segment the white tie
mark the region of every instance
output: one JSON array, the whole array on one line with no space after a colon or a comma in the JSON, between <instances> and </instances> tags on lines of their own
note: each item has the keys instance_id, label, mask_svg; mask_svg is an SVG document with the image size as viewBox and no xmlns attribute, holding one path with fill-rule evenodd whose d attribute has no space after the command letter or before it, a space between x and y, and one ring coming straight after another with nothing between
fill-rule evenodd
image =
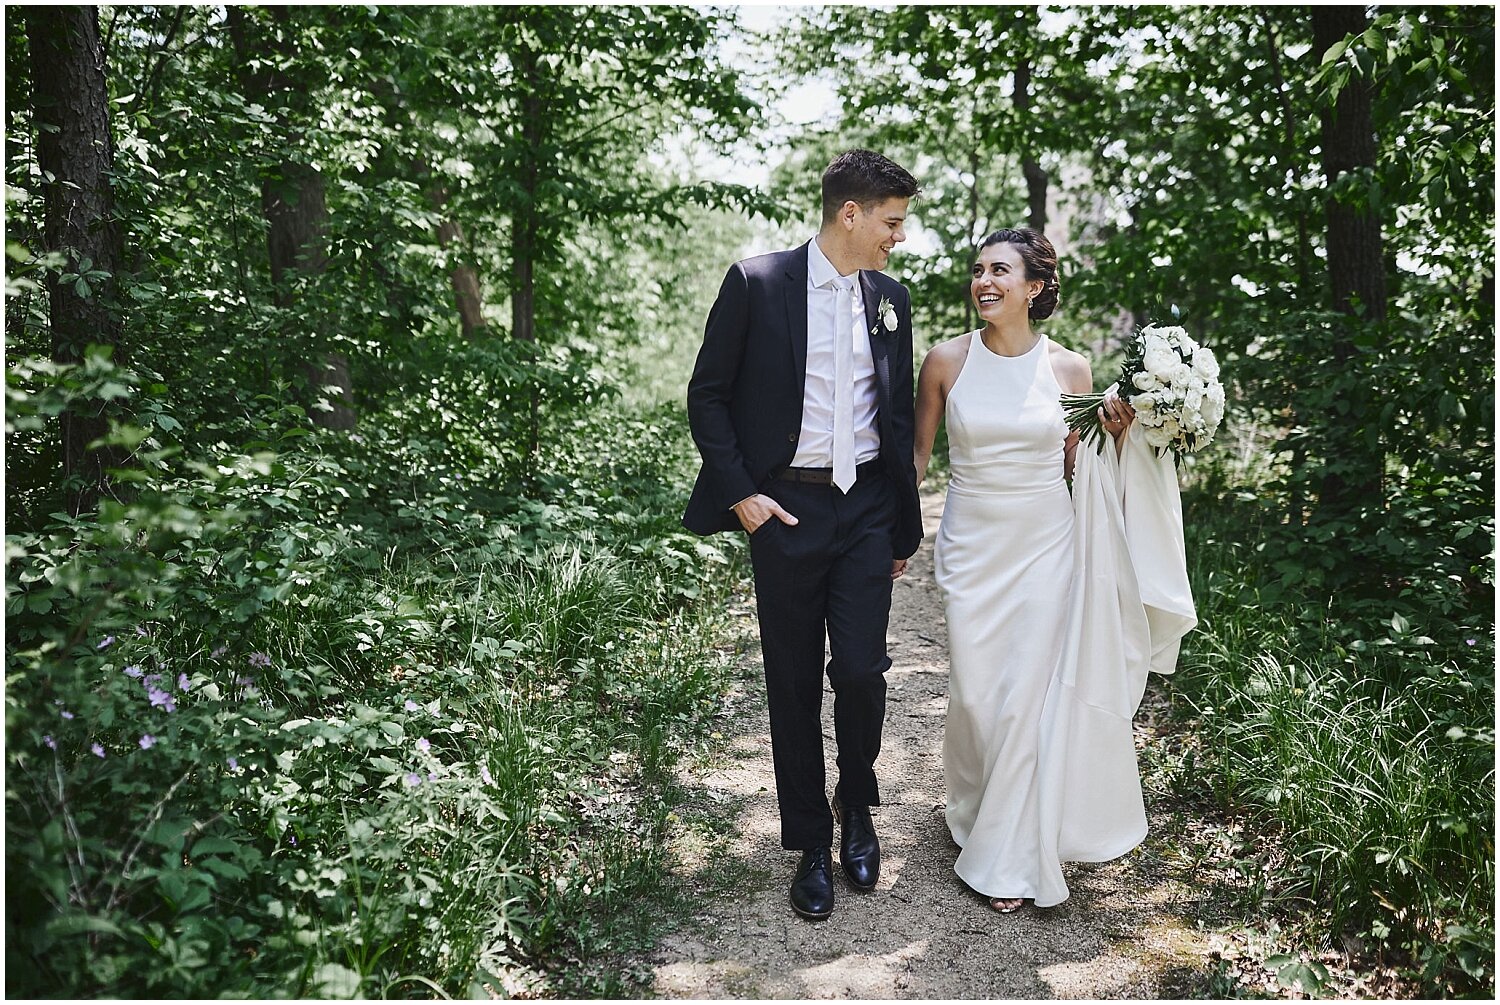
<instances>
[{"instance_id":1,"label":"white tie","mask_svg":"<svg viewBox=\"0 0 1500 1005\"><path fill-rule=\"evenodd\" d=\"M833 451L832 481L846 495L856 482L853 419L854 377L852 312L853 308L852 281L846 278L834 279L836 294L834 334L835 346Z\"/></svg>"}]
</instances>

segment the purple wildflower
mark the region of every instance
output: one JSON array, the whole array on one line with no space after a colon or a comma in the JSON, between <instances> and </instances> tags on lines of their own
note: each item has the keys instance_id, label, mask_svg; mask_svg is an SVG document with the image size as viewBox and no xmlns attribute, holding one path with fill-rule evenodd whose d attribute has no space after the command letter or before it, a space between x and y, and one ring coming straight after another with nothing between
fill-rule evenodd
<instances>
[{"instance_id":1,"label":"purple wildflower","mask_svg":"<svg viewBox=\"0 0 1500 1005\"><path fill-rule=\"evenodd\" d=\"M44 735L43 742L49 749L56 750L56 742L50 734L48 735Z\"/></svg>"},{"instance_id":2,"label":"purple wildflower","mask_svg":"<svg viewBox=\"0 0 1500 1005\"><path fill-rule=\"evenodd\" d=\"M149 689L158 689L162 679L162 674L157 673L144 676L142 679L142 685Z\"/></svg>"},{"instance_id":3,"label":"purple wildflower","mask_svg":"<svg viewBox=\"0 0 1500 1005\"><path fill-rule=\"evenodd\" d=\"M404 704L405 711L417 711L420 707L416 702L410 699L407 699Z\"/></svg>"},{"instance_id":4,"label":"purple wildflower","mask_svg":"<svg viewBox=\"0 0 1500 1005\"><path fill-rule=\"evenodd\" d=\"M487 765L481 765L480 770L480 776L485 784L493 784L493 779Z\"/></svg>"},{"instance_id":5,"label":"purple wildflower","mask_svg":"<svg viewBox=\"0 0 1500 1005\"><path fill-rule=\"evenodd\" d=\"M422 783L422 779L420 775L414 772L409 772L404 776L404 780L407 786L412 787L418 786Z\"/></svg>"},{"instance_id":6,"label":"purple wildflower","mask_svg":"<svg viewBox=\"0 0 1500 1005\"><path fill-rule=\"evenodd\" d=\"M106 757L105 749L98 743L91 744L91 752L96 756L102 759Z\"/></svg>"},{"instance_id":7,"label":"purple wildflower","mask_svg":"<svg viewBox=\"0 0 1500 1005\"><path fill-rule=\"evenodd\" d=\"M128 665L123 670L124 674L135 679L139 679L143 677L145 672L143 667L136 665Z\"/></svg>"},{"instance_id":8,"label":"purple wildflower","mask_svg":"<svg viewBox=\"0 0 1500 1005\"><path fill-rule=\"evenodd\" d=\"M171 695L167 692L156 688L151 688L147 694L153 707L161 707L170 714L176 710L175 702Z\"/></svg>"},{"instance_id":9,"label":"purple wildflower","mask_svg":"<svg viewBox=\"0 0 1500 1005\"><path fill-rule=\"evenodd\" d=\"M1466 639L1466 645L1471 647L1477 644L1475 639Z\"/></svg>"},{"instance_id":10,"label":"purple wildflower","mask_svg":"<svg viewBox=\"0 0 1500 1005\"><path fill-rule=\"evenodd\" d=\"M106 635L103 640L99 642L96 648L99 650L105 649L112 645L116 640L115 636Z\"/></svg>"},{"instance_id":11,"label":"purple wildflower","mask_svg":"<svg viewBox=\"0 0 1500 1005\"><path fill-rule=\"evenodd\" d=\"M143 734L139 740L139 746L143 749L149 749L156 744L156 738L150 734Z\"/></svg>"},{"instance_id":12,"label":"purple wildflower","mask_svg":"<svg viewBox=\"0 0 1500 1005\"><path fill-rule=\"evenodd\" d=\"M221 644L211 652L210 657L214 659L217 659L226 653L228 648L226 644Z\"/></svg>"},{"instance_id":13,"label":"purple wildflower","mask_svg":"<svg viewBox=\"0 0 1500 1005\"><path fill-rule=\"evenodd\" d=\"M264 668L271 666L271 659L269 655L263 652L255 652L249 656L248 661L251 666Z\"/></svg>"},{"instance_id":14,"label":"purple wildflower","mask_svg":"<svg viewBox=\"0 0 1500 1005\"><path fill-rule=\"evenodd\" d=\"M417 740L416 744L417 750L425 754L429 752L430 748L430 743L428 739L424 737Z\"/></svg>"},{"instance_id":15,"label":"purple wildflower","mask_svg":"<svg viewBox=\"0 0 1500 1005\"><path fill-rule=\"evenodd\" d=\"M148 634L144 626L138 625L134 627L135 634L139 637L146 637Z\"/></svg>"},{"instance_id":16,"label":"purple wildflower","mask_svg":"<svg viewBox=\"0 0 1500 1005\"><path fill-rule=\"evenodd\" d=\"M190 685L188 677L185 673L180 673L177 680L178 686L181 691L186 692L190 689Z\"/></svg>"},{"instance_id":17,"label":"purple wildflower","mask_svg":"<svg viewBox=\"0 0 1500 1005\"><path fill-rule=\"evenodd\" d=\"M231 755L227 760L228 767L232 770L238 770L239 766L237 759Z\"/></svg>"},{"instance_id":18,"label":"purple wildflower","mask_svg":"<svg viewBox=\"0 0 1500 1005\"><path fill-rule=\"evenodd\" d=\"M60 713L61 717L67 720L71 720L75 718L74 714L66 709L62 709Z\"/></svg>"},{"instance_id":19,"label":"purple wildflower","mask_svg":"<svg viewBox=\"0 0 1500 1005\"><path fill-rule=\"evenodd\" d=\"M428 774L428 781L436 781L438 777L437 773L433 772Z\"/></svg>"}]
</instances>

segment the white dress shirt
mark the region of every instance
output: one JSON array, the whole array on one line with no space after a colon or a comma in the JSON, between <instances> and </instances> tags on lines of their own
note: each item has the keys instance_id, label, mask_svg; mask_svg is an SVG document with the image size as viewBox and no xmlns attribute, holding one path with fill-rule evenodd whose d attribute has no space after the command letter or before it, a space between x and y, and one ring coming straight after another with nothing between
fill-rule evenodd
<instances>
[{"instance_id":1,"label":"white dress shirt","mask_svg":"<svg viewBox=\"0 0 1500 1005\"><path fill-rule=\"evenodd\" d=\"M858 271L847 277L852 284L852 316L843 320L842 333L853 340L854 386L848 389L835 388L835 305L837 297L834 281L841 276L814 239L808 244L807 349L801 431L791 467L833 468L834 394L853 393L854 445L856 464L878 457L881 442L877 422L878 397L874 363Z\"/></svg>"}]
</instances>

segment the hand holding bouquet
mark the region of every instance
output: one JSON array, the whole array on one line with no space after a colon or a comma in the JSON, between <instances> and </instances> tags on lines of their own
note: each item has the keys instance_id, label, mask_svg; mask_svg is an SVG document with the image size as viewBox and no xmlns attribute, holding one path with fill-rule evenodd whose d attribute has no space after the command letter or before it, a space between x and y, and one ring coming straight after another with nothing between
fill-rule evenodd
<instances>
[{"instance_id":1,"label":"hand holding bouquet","mask_svg":"<svg viewBox=\"0 0 1500 1005\"><path fill-rule=\"evenodd\" d=\"M1211 441L1223 416L1225 398L1217 361L1210 349L1198 345L1183 328L1148 325L1136 334L1127 347L1116 391L1135 411L1147 442L1159 452L1168 448L1178 455L1194 452ZM1098 414L1106 393L1082 395L1064 394L1062 400L1069 428L1079 433L1082 440L1102 450L1104 437Z\"/></svg>"}]
</instances>

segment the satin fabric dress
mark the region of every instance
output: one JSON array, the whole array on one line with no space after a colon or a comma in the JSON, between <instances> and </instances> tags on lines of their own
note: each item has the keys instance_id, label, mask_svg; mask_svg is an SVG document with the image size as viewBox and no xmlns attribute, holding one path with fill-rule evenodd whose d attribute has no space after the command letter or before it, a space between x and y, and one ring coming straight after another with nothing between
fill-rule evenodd
<instances>
[{"instance_id":1,"label":"satin fabric dress","mask_svg":"<svg viewBox=\"0 0 1500 1005\"><path fill-rule=\"evenodd\" d=\"M1186 579L1175 471L1170 456L1158 459L1131 430L1123 456L1079 446L1071 492L1064 478L1063 453L1067 430L1046 336L1020 357L998 356L974 332L964 365L945 402L952 474L934 553L935 579L943 598L950 645L949 701L944 742L948 827L961 850L954 870L971 888L990 897L1031 898L1043 908L1068 899L1062 861L1106 861L1128 852L1144 838L1147 826L1130 723L1150 669L1171 672L1181 636L1196 623ZM1146 534L1134 542L1125 531L1125 486L1135 485L1136 505L1159 519L1140 519ZM1150 549L1155 586L1142 590L1131 547ZM1143 593L1167 609L1150 609Z\"/></svg>"}]
</instances>

